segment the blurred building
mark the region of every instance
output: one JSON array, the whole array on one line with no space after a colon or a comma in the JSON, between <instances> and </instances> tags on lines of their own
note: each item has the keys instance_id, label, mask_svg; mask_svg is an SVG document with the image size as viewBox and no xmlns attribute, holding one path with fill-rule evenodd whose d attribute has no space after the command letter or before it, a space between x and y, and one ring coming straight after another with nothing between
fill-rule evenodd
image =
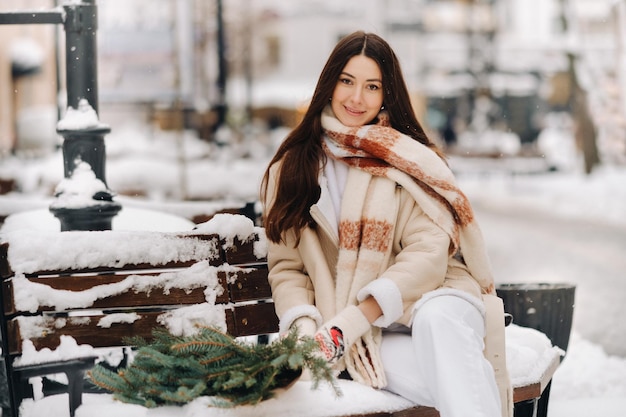
<instances>
[{"instance_id":1,"label":"blurred building","mask_svg":"<svg viewBox=\"0 0 626 417\"><path fill-rule=\"evenodd\" d=\"M302 90L288 85L312 85L332 47L341 36L355 29L373 31L385 37L398 53L422 119L447 144L457 143L463 132L476 132L463 138L470 140L466 147L480 147L471 137L489 138L487 130L515 135L520 145L507 147L509 151L519 150L521 145L532 143L543 127L542 115L549 111L570 111L571 92L568 53L573 53L578 59L579 74L592 82L585 89L600 93L606 89L594 83L601 78L615 79L619 73L616 53L621 35L617 35L612 21L611 0L485 0L463 1L443 0L319 1L284 3L267 0L260 3L254 23L254 84L275 86L267 90L278 92L282 84L292 93L302 94ZM507 149L496 149L495 153L506 153ZM571 22L565 31L564 20Z\"/></svg>"},{"instance_id":2,"label":"blurred building","mask_svg":"<svg viewBox=\"0 0 626 417\"><path fill-rule=\"evenodd\" d=\"M57 136L55 130L57 118L56 45L57 29L51 25L0 25L0 99L0 155L13 149L18 148L26 152L39 150L42 146L53 150L57 143ZM16 0L9 2L0 2L0 13L21 10L32 10L51 9L54 5L54 0Z\"/></svg>"}]
</instances>

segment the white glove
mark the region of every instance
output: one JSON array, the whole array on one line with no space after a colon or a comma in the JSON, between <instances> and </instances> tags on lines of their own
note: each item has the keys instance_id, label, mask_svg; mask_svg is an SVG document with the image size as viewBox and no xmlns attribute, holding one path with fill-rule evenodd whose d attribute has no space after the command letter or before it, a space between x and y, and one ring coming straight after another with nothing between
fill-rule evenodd
<instances>
[{"instance_id":1,"label":"white glove","mask_svg":"<svg viewBox=\"0 0 626 417\"><path fill-rule=\"evenodd\" d=\"M306 336L313 337L317 330L317 325L316 321L312 318L308 316L302 316L297 319L292 323L290 327L296 327L298 330L298 337Z\"/></svg>"},{"instance_id":2,"label":"white glove","mask_svg":"<svg viewBox=\"0 0 626 417\"><path fill-rule=\"evenodd\" d=\"M346 351L372 326L359 308L353 305L346 308L334 317L322 325L315 334L315 340L319 343L322 354L329 363L333 364L340 360Z\"/></svg>"}]
</instances>

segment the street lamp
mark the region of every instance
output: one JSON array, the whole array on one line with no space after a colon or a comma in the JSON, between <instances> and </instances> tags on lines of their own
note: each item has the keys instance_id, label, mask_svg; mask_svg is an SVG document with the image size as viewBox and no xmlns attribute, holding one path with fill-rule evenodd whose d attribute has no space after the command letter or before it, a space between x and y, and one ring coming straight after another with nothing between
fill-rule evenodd
<instances>
[{"instance_id":1,"label":"street lamp","mask_svg":"<svg viewBox=\"0 0 626 417\"><path fill-rule=\"evenodd\" d=\"M113 200L113 195L107 188L105 178L105 153L104 136L110 132L110 128L97 120L98 106L96 35L97 29L97 7L94 0L82 0L82 3L63 6L65 14L64 26L66 39L66 82L68 107L78 110L79 114L88 112L90 106L95 112L97 118L89 123L59 123L56 130L63 138L64 177L69 180L74 176L77 166L86 162L103 186L92 195L78 203L66 194L68 190L60 190L49 210L61 221L61 230L110 230L113 217L121 210L121 205Z\"/></svg>"}]
</instances>

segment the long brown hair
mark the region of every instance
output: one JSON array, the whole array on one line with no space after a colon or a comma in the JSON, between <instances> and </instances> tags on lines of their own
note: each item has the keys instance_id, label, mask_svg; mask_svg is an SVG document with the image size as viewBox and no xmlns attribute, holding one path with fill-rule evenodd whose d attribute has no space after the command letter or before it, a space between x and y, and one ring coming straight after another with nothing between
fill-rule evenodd
<instances>
[{"instance_id":1,"label":"long brown hair","mask_svg":"<svg viewBox=\"0 0 626 417\"><path fill-rule=\"evenodd\" d=\"M283 233L293 228L298 239L302 228L315 225L309 213L309 208L319 200L320 190L318 179L321 164L325 159L321 144L322 135L321 114L332 95L344 67L351 58L358 55L364 55L376 61L381 71L384 91L383 105L387 109L391 126L400 132L411 137L432 149L443 158L443 154L437 148L428 138L415 115L397 57L387 42L375 34L357 31L340 40L331 53L322 71L309 106L302 120L285 139L270 162L261 183L261 199L265 202L268 197L267 193L270 169L277 162L282 161L277 179L274 203L264 215L264 225L267 236L272 242L280 242Z\"/></svg>"}]
</instances>

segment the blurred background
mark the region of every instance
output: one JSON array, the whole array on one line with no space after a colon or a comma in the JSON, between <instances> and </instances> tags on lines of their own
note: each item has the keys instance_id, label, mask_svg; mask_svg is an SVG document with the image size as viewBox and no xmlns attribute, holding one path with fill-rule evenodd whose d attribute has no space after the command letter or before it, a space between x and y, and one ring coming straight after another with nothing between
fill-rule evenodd
<instances>
[{"instance_id":1,"label":"blurred background","mask_svg":"<svg viewBox=\"0 0 626 417\"><path fill-rule=\"evenodd\" d=\"M399 55L420 119L450 154L493 156L543 156L549 169L560 168L559 152L582 152L587 173L599 162L624 163L626 153L624 117L626 113L625 36L626 2L613 0L389 0L313 0L293 2L270 0L100 0L98 4L98 80L100 92L99 119L115 129L132 120L165 131L190 130L206 143L249 140L251 128L264 131L294 126L307 102L326 58L338 39L356 29L375 32L387 39ZM63 29L54 25L7 25L0 29L0 154L29 155L52 151L60 144L54 127L64 111ZM63 3L59 0L16 0L0 3L0 12L20 10L49 10ZM560 143L558 153L540 138L547 127L571 131L574 143ZM219 134L221 128L228 128L233 135Z\"/></svg>"}]
</instances>

